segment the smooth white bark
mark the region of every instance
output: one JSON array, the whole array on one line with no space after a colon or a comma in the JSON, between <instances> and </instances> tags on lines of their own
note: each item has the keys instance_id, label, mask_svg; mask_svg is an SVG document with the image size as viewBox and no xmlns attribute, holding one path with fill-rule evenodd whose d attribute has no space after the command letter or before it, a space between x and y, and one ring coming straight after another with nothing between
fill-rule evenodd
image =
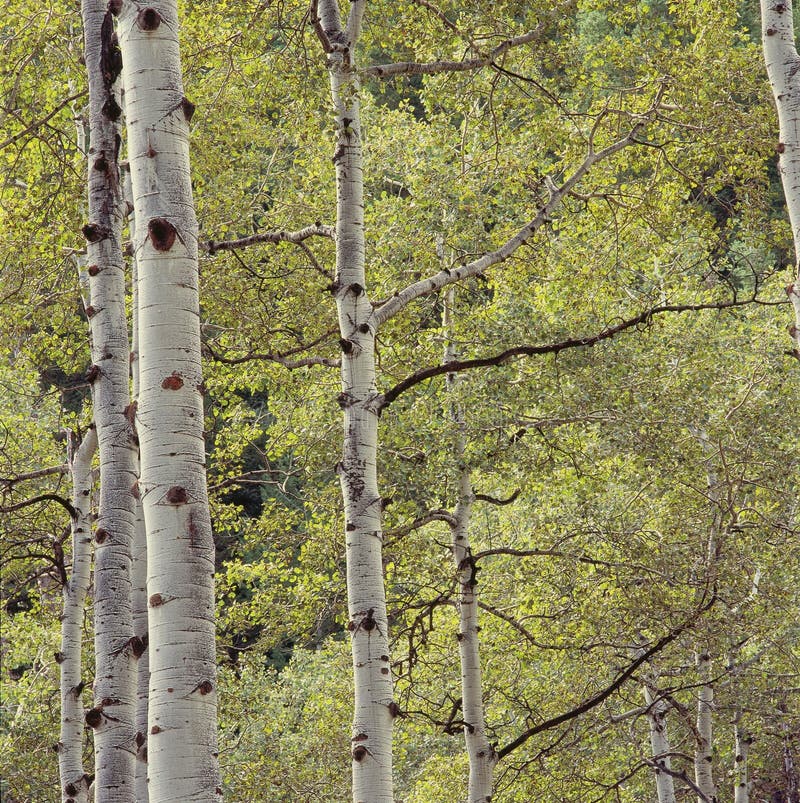
<instances>
[{"instance_id":1,"label":"smooth white bark","mask_svg":"<svg viewBox=\"0 0 800 803\"><path fill-rule=\"evenodd\" d=\"M97 448L96 430L93 426L88 430L79 444L73 442L74 436L70 432L68 463L73 486L72 503L77 515L71 523L72 547L72 566L69 579L63 590L63 612L61 624L61 646L57 658L60 666L61 724L59 741L57 747L62 800L77 803L88 803L89 775L85 772L83 762L83 738L84 732L82 694L84 686L82 679L82 640L86 598L90 582L91 552L91 493L93 482L92 460Z\"/></svg>"},{"instance_id":2,"label":"smooth white bark","mask_svg":"<svg viewBox=\"0 0 800 803\"><path fill-rule=\"evenodd\" d=\"M492 800L494 768L497 762L497 755L486 734L480 659L478 598L476 572L469 537L469 527L474 496L470 469L466 462L466 439L463 407L455 401L450 404L450 415L454 430L454 457L457 467L458 498L453 515L451 548L457 574L458 588L457 608L459 616L458 640L460 660L464 733L469 762L468 803L488 803ZM450 362L460 358L453 334L453 324L455 289L451 286L446 293L443 325L446 339L444 362ZM458 381L456 374L449 374L446 383L448 391L453 394Z\"/></svg>"},{"instance_id":3,"label":"smooth white bark","mask_svg":"<svg viewBox=\"0 0 800 803\"><path fill-rule=\"evenodd\" d=\"M158 803L218 800L221 795L216 742L217 701L214 618L214 550L206 490L199 318L197 231L189 174L189 121L194 108L183 94L178 37L177 3L160 1L146 7L125 3L118 21L123 55L129 154L136 224L134 248L138 269L139 395L136 420L140 444L141 472L138 488L143 504L147 538L150 676L147 746L149 800Z\"/></svg>"},{"instance_id":4,"label":"smooth white bark","mask_svg":"<svg viewBox=\"0 0 800 803\"><path fill-rule=\"evenodd\" d=\"M777 149L779 156L779 167L793 235L796 268L793 280L785 289L795 311L795 324L790 329L796 356L800 357L800 57L796 49L791 0L761 0L762 40L767 72L776 102L779 126L779 133Z\"/></svg>"},{"instance_id":5,"label":"smooth white bark","mask_svg":"<svg viewBox=\"0 0 800 803\"><path fill-rule=\"evenodd\" d=\"M650 737L656 784L658 803L676 803L676 799L673 778L671 774L671 748L668 734L666 716L670 706L660 695L653 676L645 678L643 691L647 709Z\"/></svg>"},{"instance_id":6,"label":"smooth white bark","mask_svg":"<svg viewBox=\"0 0 800 803\"><path fill-rule=\"evenodd\" d=\"M96 798L98 802L133 803L135 678L138 651L134 643L131 608L131 556L135 500L131 492L136 479L136 446L132 428L127 419L129 360L124 263L121 242L123 206L118 159L120 140L116 83L120 68L112 17L103 0L82 0L82 11L89 94L90 147L88 152L89 222L84 230L87 241L90 304L86 307L92 338L90 379L100 456L100 496L95 540L94 599L95 657L94 705L85 718L94 731Z\"/></svg>"},{"instance_id":7,"label":"smooth white bark","mask_svg":"<svg viewBox=\"0 0 800 803\"><path fill-rule=\"evenodd\" d=\"M149 670L147 591L147 564L146 531L141 499L137 499L135 507L132 574L132 609L134 634L139 639L143 651L138 661L135 725L136 729L135 744L136 749L135 792L137 803L147 803L149 796L147 780L147 753ZM138 266L134 256L131 270L132 322L130 367L132 404L129 417L134 420L139 394L139 350L138 303ZM129 165L123 165L123 191L128 213L128 226L131 242L136 240L135 216L133 212L133 193ZM137 454L137 470L140 474L140 465Z\"/></svg>"},{"instance_id":8,"label":"smooth white bark","mask_svg":"<svg viewBox=\"0 0 800 803\"><path fill-rule=\"evenodd\" d=\"M352 643L355 692L352 746L353 800L357 803L389 803L392 799L392 722L397 710L394 703L389 654L388 622L383 581L381 503L377 480L377 461L379 397L376 389L373 309L366 290L361 127L355 54L365 3L361 0L350 4L347 24L342 27L337 0L322 0L319 4L318 32L329 48L327 59L331 92L338 135L334 158L337 185L336 278L333 288L338 312L342 351L342 393L338 399L344 415L343 456L338 468L344 501L349 625Z\"/></svg>"},{"instance_id":9,"label":"smooth white bark","mask_svg":"<svg viewBox=\"0 0 800 803\"><path fill-rule=\"evenodd\" d=\"M694 759L695 775L695 782L699 790L698 803L716 803L717 798L715 784L713 778L713 728L714 692L711 680L711 674L712 664L710 655L706 652L696 653L696 663L701 684L698 691L696 722L697 740Z\"/></svg>"},{"instance_id":10,"label":"smooth white bark","mask_svg":"<svg viewBox=\"0 0 800 803\"><path fill-rule=\"evenodd\" d=\"M741 711L737 710L734 720L735 753L734 768L735 781L734 794L734 803L750 803L750 786L748 762L750 746L753 740L751 736L741 727Z\"/></svg>"}]
</instances>

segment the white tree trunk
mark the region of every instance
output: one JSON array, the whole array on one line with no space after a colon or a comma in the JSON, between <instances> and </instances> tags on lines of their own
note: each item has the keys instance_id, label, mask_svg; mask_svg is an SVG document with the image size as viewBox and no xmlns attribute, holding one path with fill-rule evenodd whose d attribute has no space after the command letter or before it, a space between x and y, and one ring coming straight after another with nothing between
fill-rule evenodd
<instances>
[{"instance_id":1,"label":"white tree trunk","mask_svg":"<svg viewBox=\"0 0 800 803\"><path fill-rule=\"evenodd\" d=\"M88 153L89 183L89 223L83 228L87 241L90 302L86 309L92 333L92 365L88 378L91 383L100 459L100 490L95 552L94 595L95 656L94 707L86 714L86 721L94 730L96 800L133 803L135 679L136 663L140 651L134 641L131 608L131 556L135 500L131 491L136 480L136 445L132 428L126 417L129 401L129 350L125 298L125 274L121 243L123 204L118 163L120 136L117 121L120 114L115 88L120 66L112 16L103 0L82 0L82 11L89 92L90 147Z\"/></svg>"},{"instance_id":2,"label":"white tree trunk","mask_svg":"<svg viewBox=\"0 0 800 803\"><path fill-rule=\"evenodd\" d=\"M147 753L149 670L147 591L147 563L146 530L141 499L137 499L135 511L132 574L132 608L134 633L140 640L143 651L138 663L135 725L136 729L135 743L136 747L135 792L137 803L147 803L149 796L147 780ZM139 397L139 350L138 303L138 265L134 255L131 272L132 320L130 369L131 375L132 420L134 419ZM130 240L135 241L136 231L133 210L133 194L129 166L126 162L123 169L124 196L129 213L128 218ZM140 464L137 456L137 469L140 474Z\"/></svg>"},{"instance_id":3,"label":"white tree trunk","mask_svg":"<svg viewBox=\"0 0 800 803\"><path fill-rule=\"evenodd\" d=\"M748 767L749 748L752 743L752 738L741 726L741 712L737 710L734 721L735 753L734 770L735 776L734 803L750 803L750 785Z\"/></svg>"},{"instance_id":4,"label":"white tree trunk","mask_svg":"<svg viewBox=\"0 0 800 803\"><path fill-rule=\"evenodd\" d=\"M366 292L361 131L355 53L365 2L351 2L347 26L341 25L337 0L322 0L319 4L318 34L326 47L331 91L338 134L334 158L337 185L336 278L332 289L337 302L342 350L342 392L338 398L344 414L343 458L338 468L344 501L349 622L353 655L355 698L352 744L353 800L357 803L389 803L392 799L392 722L397 710L393 699L385 593L383 584L381 502L377 481L377 452L379 397L376 389L373 309Z\"/></svg>"},{"instance_id":5,"label":"white tree trunk","mask_svg":"<svg viewBox=\"0 0 800 803\"><path fill-rule=\"evenodd\" d=\"M56 658L60 666L61 726L57 747L62 800L77 803L88 803L89 775L85 773L83 763L83 709L81 696L84 686L81 676L83 623L85 614L85 603L90 581L91 549L91 491L93 483L92 460L97 447L96 429L92 426L79 444L73 443L74 436L69 432L69 465L73 488L72 503L77 515L72 522L72 567L69 579L63 590L63 612L61 624L61 648Z\"/></svg>"},{"instance_id":6,"label":"white tree trunk","mask_svg":"<svg viewBox=\"0 0 800 803\"><path fill-rule=\"evenodd\" d=\"M779 156L779 167L793 235L795 254L795 270L793 281L785 288L795 311L795 323L790 329L794 344L794 354L800 358L800 60L795 43L792 6L791 0L761 0L762 40L767 72L776 102L779 125L779 139L777 149Z\"/></svg>"},{"instance_id":7,"label":"white tree trunk","mask_svg":"<svg viewBox=\"0 0 800 803\"><path fill-rule=\"evenodd\" d=\"M454 401L451 405L450 415L454 429L454 457L458 473L458 499L455 507L451 549L457 572L459 627L458 638L460 658L464 733L469 762L468 803L488 803L492 800L494 768L497 762L497 755L486 734L479 646L479 616L476 571L469 540L469 528L471 509L474 497L469 466L465 463L466 441L463 407ZM446 293L444 319L446 342L444 357L446 363L459 359L459 354L453 335L453 321L455 288L451 286ZM451 373L447 378L447 389L454 392L458 377Z\"/></svg>"},{"instance_id":8,"label":"white tree trunk","mask_svg":"<svg viewBox=\"0 0 800 803\"><path fill-rule=\"evenodd\" d=\"M216 740L217 702L214 612L214 548L206 491L199 315L197 229L190 183L188 133L193 106L183 95L178 38L177 3L164 1L144 7L125 2L119 17L120 42L123 54L128 142L136 224L134 247L138 268L139 395L136 419L140 442L141 472L138 488L143 504L147 536L150 675L147 747L149 799L155 803L219 800L221 795Z\"/></svg>"},{"instance_id":9,"label":"white tree trunk","mask_svg":"<svg viewBox=\"0 0 800 803\"><path fill-rule=\"evenodd\" d=\"M647 716L649 724L651 747L653 759L657 793L658 803L676 803L676 799L673 778L671 774L671 748L668 736L666 716L670 705L663 699L659 698L659 693L652 678L647 678L643 689L647 710Z\"/></svg>"},{"instance_id":10,"label":"white tree trunk","mask_svg":"<svg viewBox=\"0 0 800 803\"><path fill-rule=\"evenodd\" d=\"M707 652L696 653L696 663L701 684L698 693L696 723L697 735L697 743L694 760L695 772L695 781L701 794L698 794L698 803L716 803L717 799L716 790L713 778L713 728L712 715L714 707L714 692L711 683L711 672L712 664L710 656Z\"/></svg>"}]
</instances>

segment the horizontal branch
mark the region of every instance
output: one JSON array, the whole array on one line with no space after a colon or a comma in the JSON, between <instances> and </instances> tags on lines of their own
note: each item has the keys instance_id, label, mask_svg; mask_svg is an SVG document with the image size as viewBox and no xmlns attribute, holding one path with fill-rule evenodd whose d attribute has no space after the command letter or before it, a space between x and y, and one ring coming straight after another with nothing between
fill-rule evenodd
<instances>
[{"instance_id":1,"label":"horizontal branch","mask_svg":"<svg viewBox=\"0 0 800 803\"><path fill-rule=\"evenodd\" d=\"M228 357L216 352L207 342L203 343L202 348L205 355L218 362L229 365L236 365L255 360L274 362L288 369L294 369L316 365L320 365L328 367L339 367L341 363L340 359L315 356L293 359L292 356L308 350L318 345L339 330L331 329L310 343L301 345L281 353L264 353L251 351L240 357Z\"/></svg>"},{"instance_id":2,"label":"horizontal branch","mask_svg":"<svg viewBox=\"0 0 800 803\"><path fill-rule=\"evenodd\" d=\"M689 618L657 642L628 665L626 669L618 675L614 681L602 690L572 709L542 722L526 730L510 743L497 751L498 760L503 758L521 746L531 737L541 732L558 726L587 712L601 703L621 687L634 673L636 669L675 640L695 623L701 615L711 608L716 601L716 597L712 595L711 599L693 613Z\"/></svg>"},{"instance_id":3,"label":"horizontal branch","mask_svg":"<svg viewBox=\"0 0 800 803\"><path fill-rule=\"evenodd\" d=\"M493 65L495 61L513 48L541 40L547 33L550 20L543 20L534 29L515 37L511 37L504 40L487 53L474 58L454 61L446 60L431 62L401 62L376 65L362 69L360 74L383 79L406 75L436 74L447 72L460 72L474 70ZM560 14L575 4L575 0L567 0L553 11ZM440 17L451 30L455 30L454 25L440 12L427 3L426 5ZM470 42L471 49L476 50L474 43Z\"/></svg>"},{"instance_id":4,"label":"horizontal branch","mask_svg":"<svg viewBox=\"0 0 800 803\"><path fill-rule=\"evenodd\" d=\"M434 377L466 370L500 365L514 357L556 354L567 349L589 347L613 337L622 332L647 323L655 316L668 313L678 313L694 311L719 310L747 305L756 302L755 297L742 300L734 300L713 303L664 305L653 307L631 318L626 319L595 334L577 338L571 338L551 344L518 346L511 348L492 356L467 360L455 360L417 370L382 395L381 409L386 408L404 392L418 384Z\"/></svg>"},{"instance_id":5,"label":"horizontal branch","mask_svg":"<svg viewBox=\"0 0 800 803\"><path fill-rule=\"evenodd\" d=\"M57 494L45 493L8 506L0 506L0 513L7 513L14 512L39 503L47 501L53 501L64 507L69 513L71 518L75 520L78 516L77 512L70 502Z\"/></svg>"},{"instance_id":6,"label":"horizontal branch","mask_svg":"<svg viewBox=\"0 0 800 803\"><path fill-rule=\"evenodd\" d=\"M551 215L566 197L595 164L609 157L636 141L636 135L644 124L643 120L636 123L625 137L598 151L591 149L582 162L565 182L559 186L548 180L549 200L540 207L534 218L497 249L488 253L473 261L455 268L445 269L429 277L416 282L397 292L384 304L375 311L374 322L376 328L393 317L414 300L441 289L450 284L481 274L490 267L503 262L513 255L517 249L529 241L538 230L551 220Z\"/></svg>"},{"instance_id":7,"label":"horizontal branch","mask_svg":"<svg viewBox=\"0 0 800 803\"><path fill-rule=\"evenodd\" d=\"M440 509L430 511L424 515L415 519L411 523L383 532L385 542L391 539L395 539L406 535L410 532L421 528L434 521L444 521L451 527L456 527L456 519L449 511Z\"/></svg>"},{"instance_id":8,"label":"horizontal branch","mask_svg":"<svg viewBox=\"0 0 800 803\"><path fill-rule=\"evenodd\" d=\"M9 488L18 483L56 474L63 474L67 473L69 469L68 465L65 463L57 466L53 466L21 474L16 475L12 477L0 477L0 485Z\"/></svg>"},{"instance_id":9,"label":"horizontal branch","mask_svg":"<svg viewBox=\"0 0 800 803\"><path fill-rule=\"evenodd\" d=\"M220 251L239 249L262 243L278 243L285 242L300 244L305 240L315 236L324 237L331 239L335 238L335 228L330 226L317 222L316 223L296 231L278 230L265 232L234 240L222 241L211 240L205 245L205 249L211 256Z\"/></svg>"}]
</instances>

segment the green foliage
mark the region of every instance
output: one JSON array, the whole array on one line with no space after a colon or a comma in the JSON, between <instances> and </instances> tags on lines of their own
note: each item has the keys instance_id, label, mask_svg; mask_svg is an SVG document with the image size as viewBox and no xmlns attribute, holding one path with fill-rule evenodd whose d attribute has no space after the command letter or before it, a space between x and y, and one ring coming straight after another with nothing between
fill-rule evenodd
<instances>
[{"instance_id":1,"label":"green foliage","mask_svg":"<svg viewBox=\"0 0 800 803\"><path fill-rule=\"evenodd\" d=\"M536 215L552 182L566 181L592 148L604 148L641 123L635 144L594 166L534 239L501 266L457 285L454 332L444 332L441 297L423 297L379 331L379 391L442 359L445 338L456 339L461 360L489 357L506 349L592 335L657 305L712 303L758 294L766 304L710 312L658 315L606 342L467 372L455 391L446 394L442 376L413 385L381 417L380 483L387 501L385 567L397 684L396 789L406 803L450 801L463 797L467 770L460 727L455 581L446 523L413 524L432 511L452 509L458 492L451 404L465 409L466 459L477 492L514 504L476 503L471 526L472 552L496 551L481 558L482 652L488 725L497 748L604 690L630 664L636 647L687 627L654 661L678 706L694 705L692 651L703 642L716 660L719 785L732 761L731 714L744 706L758 791L766 796L780 784L782 739L798 723L797 674L796 362L785 357L784 269L792 261L774 165L774 124L751 7L704 2L438 3L378 1L368 5L361 64L471 58L540 25L537 41L508 51L489 69L362 82L368 292L380 302L408 284L498 247ZM337 320L328 285L334 280L334 243L313 237L304 246L264 243L235 251L201 251L208 466L217 546L222 765L230 800L346 800L349 794L349 685L341 502L334 468L340 453ZM61 427L86 426L90 413L82 378L89 359L79 287L84 168L74 121L85 113L79 96L41 126L34 123L85 86L75 8L14 3L8 14L26 22L19 30L2 29L3 64L2 159L0 281L3 312L0 410L3 477L62 463ZM306 17L308 4L184 3L183 26L186 92L199 109L192 121L193 183L203 244L335 220L334 137L324 60ZM55 738L58 589L51 553L67 522L57 506L38 506L4 519L2 603L13 612L3 630L2 792L22 800L56 800ZM639 673L600 705L560 726L534 735L499 763L497 798L506 801L652 800L646 719L621 716L643 704ZM0 488L4 507L44 491L69 495L65 481L48 477ZM669 722L676 751L692 754L692 729L674 712ZM713 591L718 601L691 626L686 624ZM707 550L713 527L720 527L713 556ZM643 122L659 92L663 107Z\"/></svg>"}]
</instances>

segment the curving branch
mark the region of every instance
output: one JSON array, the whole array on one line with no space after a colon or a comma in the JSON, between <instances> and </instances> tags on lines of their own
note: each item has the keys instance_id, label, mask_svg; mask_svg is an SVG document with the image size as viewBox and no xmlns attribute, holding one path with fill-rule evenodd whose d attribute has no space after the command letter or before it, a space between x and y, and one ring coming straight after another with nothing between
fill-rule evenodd
<instances>
[{"instance_id":1,"label":"curving branch","mask_svg":"<svg viewBox=\"0 0 800 803\"><path fill-rule=\"evenodd\" d=\"M45 501L53 501L61 505L69 512L70 516L73 520L77 518L77 512L71 503L66 499L56 494L46 493L22 501L8 506L0 506L0 513L7 513L14 512Z\"/></svg>"},{"instance_id":2,"label":"curving branch","mask_svg":"<svg viewBox=\"0 0 800 803\"><path fill-rule=\"evenodd\" d=\"M281 353L264 353L251 351L240 357L228 357L215 351L207 342L203 344L202 348L205 356L209 357L215 361L229 365L236 365L255 360L274 362L283 366L290 370L309 366L318 365L329 367L339 367L341 363L340 359L315 356L302 358L292 359L293 355L301 353L320 344L330 337L336 330L328 330L328 331L310 343L301 345Z\"/></svg>"},{"instance_id":3,"label":"curving branch","mask_svg":"<svg viewBox=\"0 0 800 803\"><path fill-rule=\"evenodd\" d=\"M593 335L568 339L551 344L518 346L511 348L492 356L467 360L456 360L418 370L411 374L381 396L381 409L386 408L404 392L418 384L434 377L461 371L500 365L515 357L554 354L573 348L589 347L635 327L648 324L653 317L661 314L724 309L744 306L756 302L755 297L742 300L733 299L728 301L693 304L672 304L653 307L631 318L623 320L618 324L608 327Z\"/></svg>"},{"instance_id":4,"label":"curving branch","mask_svg":"<svg viewBox=\"0 0 800 803\"><path fill-rule=\"evenodd\" d=\"M274 243L287 242L301 245L305 240L315 236L323 237L331 239L335 239L335 228L330 226L317 222L311 225L296 231L278 230L265 232L234 240L220 241L211 240L205 245L205 249L211 256L220 251L230 251L243 248L262 243Z\"/></svg>"},{"instance_id":5,"label":"curving branch","mask_svg":"<svg viewBox=\"0 0 800 803\"><path fill-rule=\"evenodd\" d=\"M61 475L67 473L69 469L68 465L65 463L60 465L54 466L16 475L12 477L0 477L0 485L7 489L21 482L27 481L57 474Z\"/></svg>"},{"instance_id":6,"label":"curving branch","mask_svg":"<svg viewBox=\"0 0 800 803\"><path fill-rule=\"evenodd\" d=\"M572 709L559 715L548 719L529 728L512 741L497 751L498 759L503 758L521 746L531 737L543 731L556 727L585 713L597 706L619 689L635 672L640 666L675 640L682 634L693 626L700 617L713 606L716 600L716 596L712 595L709 601L696 610L689 618L657 642L628 665L626 669L619 674L614 681L599 692Z\"/></svg>"}]
</instances>

